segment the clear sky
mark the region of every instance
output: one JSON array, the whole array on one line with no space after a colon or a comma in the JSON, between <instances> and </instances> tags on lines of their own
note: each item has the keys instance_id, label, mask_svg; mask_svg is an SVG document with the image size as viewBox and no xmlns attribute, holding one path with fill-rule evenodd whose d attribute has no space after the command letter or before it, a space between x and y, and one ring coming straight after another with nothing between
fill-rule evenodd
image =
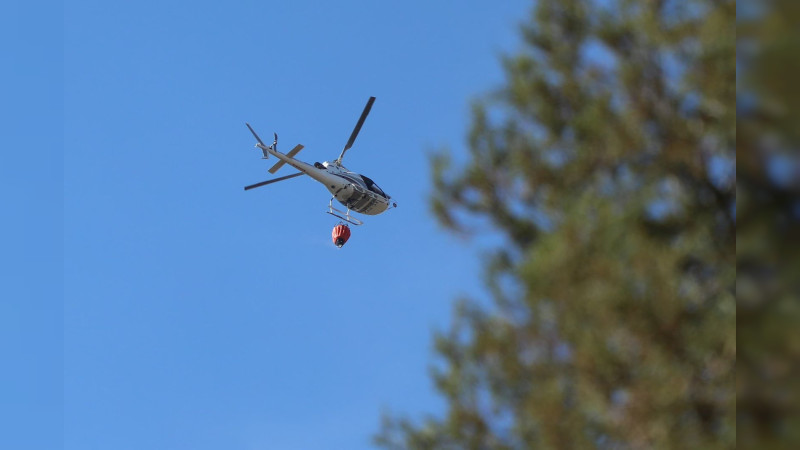
<instances>
[{"instance_id":1,"label":"clear sky","mask_svg":"<svg viewBox=\"0 0 800 450\"><path fill-rule=\"evenodd\" d=\"M519 47L517 25L530 10L526 1L281 2L67 1L55 8L31 2L11 8L2 25L11 65L24 68L11 75L2 93L19 109L3 112L6 147L14 150L3 168L3 201L10 211L7 230L5 270L2 348L10 369L3 372L3 421L10 430L0 438L1 448L107 449L368 449L383 410L417 416L443 410L427 373L433 358L431 331L447 327L453 300L460 295L481 295L480 253L469 243L442 232L428 211L429 174L426 153L443 145L463 153L471 99L502 82L499 54ZM283 152L302 142L300 159L310 162L336 159L370 95L378 98L344 164L371 177L400 204L396 210L365 219L342 250L335 249L329 235L337 220L324 213L330 196L323 187L304 176L244 193L242 186L267 179L274 160L262 161L244 121L268 138L276 130Z\"/></svg>"}]
</instances>

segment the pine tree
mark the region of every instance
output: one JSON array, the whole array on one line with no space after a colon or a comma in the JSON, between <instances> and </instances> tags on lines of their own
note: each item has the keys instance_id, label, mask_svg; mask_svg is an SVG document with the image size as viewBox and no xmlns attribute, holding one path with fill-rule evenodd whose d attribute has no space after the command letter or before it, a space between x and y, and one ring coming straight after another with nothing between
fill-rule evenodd
<instances>
[{"instance_id":1,"label":"pine tree","mask_svg":"<svg viewBox=\"0 0 800 450\"><path fill-rule=\"evenodd\" d=\"M489 308L471 298L458 301L451 330L436 335L435 346L442 362L434 374L435 385L447 401L447 415L419 420L386 417L376 442L386 448L563 449L734 448L736 441L736 399L734 369L736 358L736 226L735 211L736 93L735 2L731 0L538 0L521 33L526 47L518 54L503 58L506 84L473 106L467 163L457 164L446 150L432 157L434 188L430 205L441 224L456 233L491 233L499 243L486 258L486 280L494 304Z\"/></svg>"}]
</instances>

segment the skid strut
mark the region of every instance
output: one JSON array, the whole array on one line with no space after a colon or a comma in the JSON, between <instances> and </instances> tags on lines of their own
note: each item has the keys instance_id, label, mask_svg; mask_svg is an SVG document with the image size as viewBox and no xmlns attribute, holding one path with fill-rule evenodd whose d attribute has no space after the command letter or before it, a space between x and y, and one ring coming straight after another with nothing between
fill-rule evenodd
<instances>
[{"instance_id":1,"label":"skid strut","mask_svg":"<svg viewBox=\"0 0 800 450\"><path fill-rule=\"evenodd\" d=\"M332 215L349 223L357 226L363 224L363 222L356 218L350 216L350 210L348 207L346 212L343 212L333 207L332 204L334 197L332 197L329 203L329 208L327 213Z\"/></svg>"}]
</instances>

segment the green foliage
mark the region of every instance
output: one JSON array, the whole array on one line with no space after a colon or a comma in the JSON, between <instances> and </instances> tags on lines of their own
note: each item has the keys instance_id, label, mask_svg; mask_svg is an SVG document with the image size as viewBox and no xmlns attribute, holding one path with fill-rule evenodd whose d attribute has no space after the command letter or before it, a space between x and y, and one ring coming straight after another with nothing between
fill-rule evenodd
<instances>
[{"instance_id":1,"label":"green foliage","mask_svg":"<svg viewBox=\"0 0 800 450\"><path fill-rule=\"evenodd\" d=\"M447 401L447 415L421 422L386 417L376 443L387 448L564 449L734 448L736 443L736 396L734 369L736 358L736 242L734 162L736 147L735 1L539 0L521 32L526 50L503 59L507 83L487 100L475 103L469 137L469 159L460 167L446 151L432 157L434 184L431 208L443 226L460 233L487 227L502 241L486 261L487 284L495 302L490 309L468 299L458 303L452 328L436 337L436 349L444 364L433 373L436 386Z\"/></svg>"},{"instance_id":2,"label":"green foliage","mask_svg":"<svg viewBox=\"0 0 800 450\"><path fill-rule=\"evenodd\" d=\"M795 331L800 317L800 287L798 283L800 243L800 157L800 136L797 125L800 120L800 90L796 89L800 70L797 55L800 50L800 33L796 25L800 19L800 3L787 0L775 0L766 3L743 1L744 9L759 6L760 14L743 14L738 20L739 34L740 86L737 145L737 332L739 340L737 371L738 442L741 448L764 449L797 448L800 443L800 382L800 339ZM790 178L770 174L770 165L794 171Z\"/></svg>"}]
</instances>

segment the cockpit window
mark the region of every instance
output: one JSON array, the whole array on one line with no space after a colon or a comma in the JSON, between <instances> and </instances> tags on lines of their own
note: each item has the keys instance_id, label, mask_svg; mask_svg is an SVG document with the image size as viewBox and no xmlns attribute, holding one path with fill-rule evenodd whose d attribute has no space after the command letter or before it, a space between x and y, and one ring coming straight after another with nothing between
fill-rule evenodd
<instances>
[{"instance_id":1,"label":"cockpit window","mask_svg":"<svg viewBox=\"0 0 800 450\"><path fill-rule=\"evenodd\" d=\"M361 176L362 178L365 182L368 188L372 191L386 198L386 194L376 185L374 181L366 176L362 175Z\"/></svg>"}]
</instances>

